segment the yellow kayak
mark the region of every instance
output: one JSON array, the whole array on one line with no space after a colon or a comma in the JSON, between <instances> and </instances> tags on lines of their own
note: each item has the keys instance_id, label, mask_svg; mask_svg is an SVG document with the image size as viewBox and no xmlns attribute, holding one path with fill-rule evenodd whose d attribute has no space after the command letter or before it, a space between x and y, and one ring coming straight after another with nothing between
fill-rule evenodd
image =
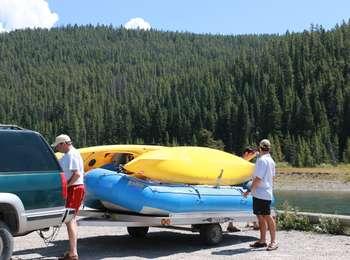
<instances>
[{"instance_id":1,"label":"yellow kayak","mask_svg":"<svg viewBox=\"0 0 350 260\"><path fill-rule=\"evenodd\" d=\"M232 185L239 184L251 178L254 170L254 164L242 158L229 153L214 149L202 147L169 147L148 152L141 155L124 165L124 169L130 172L140 174L150 179L157 180L164 182L175 183L201 184L216 185Z\"/></svg>"},{"instance_id":2,"label":"yellow kayak","mask_svg":"<svg viewBox=\"0 0 350 260\"><path fill-rule=\"evenodd\" d=\"M87 147L78 149L83 159L84 163L84 171L86 172L92 169L100 167L109 163L124 164L133 159L148 151L152 151L163 148L163 146L147 145L133 145L108 145ZM56 156L58 159L62 157L62 153L56 153Z\"/></svg>"}]
</instances>

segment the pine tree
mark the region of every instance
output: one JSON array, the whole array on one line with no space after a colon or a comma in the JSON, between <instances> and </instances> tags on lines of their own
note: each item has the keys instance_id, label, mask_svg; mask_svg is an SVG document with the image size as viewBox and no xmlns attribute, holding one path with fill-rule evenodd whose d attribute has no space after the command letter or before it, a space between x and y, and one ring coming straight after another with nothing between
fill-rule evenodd
<instances>
[{"instance_id":1,"label":"pine tree","mask_svg":"<svg viewBox=\"0 0 350 260\"><path fill-rule=\"evenodd\" d=\"M268 138L270 140L272 148L272 154L274 159L278 162L282 162L284 159L279 138L280 137L276 136L269 135Z\"/></svg>"},{"instance_id":2,"label":"pine tree","mask_svg":"<svg viewBox=\"0 0 350 260\"><path fill-rule=\"evenodd\" d=\"M346 145L346 149L344 150L343 157L343 161L346 163L350 163L350 138L348 138L347 141Z\"/></svg>"},{"instance_id":3,"label":"pine tree","mask_svg":"<svg viewBox=\"0 0 350 260\"><path fill-rule=\"evenodd\" d=\"M201 129L198 134L197 137L197 142L198 146L207 147L216 149L223 150L224 146L223 142L220 140L218 140L214 139L212 134L209 130L205 129Z\"/></svg>"},{"instance_id":4,"label":"pine tree","mask_svg":"<svg viewBox=\"0 0 350 260\"><path fill-rule=\"evenodd\" d=\"M237 145L235 150L239 153L245 149L248 146L249 142L249 137L251 125L250 124L248 109L248 105L244 96L243 96L238 110L236 130L237 141Z\"/></svg>"}]
</instances>

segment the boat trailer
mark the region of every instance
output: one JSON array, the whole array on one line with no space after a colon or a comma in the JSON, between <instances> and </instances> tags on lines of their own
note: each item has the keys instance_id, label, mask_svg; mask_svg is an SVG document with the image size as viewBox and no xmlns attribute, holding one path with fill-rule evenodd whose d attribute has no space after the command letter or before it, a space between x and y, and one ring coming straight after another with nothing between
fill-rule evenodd
<instances>
[{"instance_id":1,"label":"boat trailer","mask_svg":"<svg viewBox=\"0 0 350 260\"><path fill-rule=\"evenodd\" d=\"M256 216L250 211L212 212L198 212L176 213L172 213L166 216L154 216L120 212L113 212L90 209L84 209L79 211L78 224L80 226L95 226L102 227L111 226L126 227L129 235L136 238L141 238L146 236L149 230L149 227L163 228L177 230L182 230L194 232L199 232L201 238L204 243L208 245L215 245L221 242L223 238L223 233L221 224L228 222L251 222L256 221Z\"/></svg>"}]
</instances>

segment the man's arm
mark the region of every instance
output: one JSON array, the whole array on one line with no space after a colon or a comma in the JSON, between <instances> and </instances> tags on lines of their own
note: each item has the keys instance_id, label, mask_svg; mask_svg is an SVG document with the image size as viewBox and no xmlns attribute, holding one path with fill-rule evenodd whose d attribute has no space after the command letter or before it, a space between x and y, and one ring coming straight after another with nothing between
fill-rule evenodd
<instances>
[{"instance_id":1,"label":"man's arm","mask_svg":"<svg viewBox=\"0 0 350 260\"><path fill-rule=\"evenodd\" d=\"M256 189L260 184L262 180L258 177L254 177L251 187L251 191L249 191L244 192L243 195L245 197L247 197L252 190L253 191L257 190Z\"/></svg>"},{"instance_id":2,"label":"man's arm","mask_svg":"<svg viewBox=\"0 0 350 260\"><path fill-rule=\"evenodd\" d=\"M75 181L79 179L80 175L81 174L77 171L79 170L72 170L72 175L70 179L68 180L67 185L68 186L70 186L75 183Z\"/></svg>"},{"instance_id":3,"label":"man's arm","mask_svg":"<svg viewBox=\"0 0 350 260\"><path fill-rule=\"evenodd\" d=\"M255 191L257 187L261 184L262 180L263 177L261 177L262 173L261 175L262 171L264 174L266 165L265 167L265 165L264 162L258 159L255 166L255 170L253 176L253 181L251 187L251 191ZM250 191L247 191L243 193L244 198L245 197L247 197L250 192Z\"/></svg>"}]
</instances>

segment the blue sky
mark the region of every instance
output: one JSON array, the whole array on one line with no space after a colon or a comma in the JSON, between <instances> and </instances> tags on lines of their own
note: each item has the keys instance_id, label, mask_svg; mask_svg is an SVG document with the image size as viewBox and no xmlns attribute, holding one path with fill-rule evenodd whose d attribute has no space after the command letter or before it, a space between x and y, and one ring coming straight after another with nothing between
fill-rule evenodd
<instances>
[{"instance_id":1,"label":"blue sky","mask_svg":"<svg viewBox=\"0 0 350 260\"><path fill-rule=\"evenodd\" d=\"M326 29L334 27L334 25L350 18L350 0L224 0L126 0L122 1L118 0L48 0L50 8L58 14L60 18L57 24L65 24L70 23L85 24L89 23L112 24L118 26L124 24L133 17L141 17L150 24L152 28L163 30L178 31L186 31L198 33L242 34L251 33L285 33L287 29L291 31L301 31L309 28L312 23L323 25Z\"/></svg>"},{"instance_id":2,"label":"blue sky","mask_svg":"<svg viewBox=\"0 0 350 260\"><path fill-rule=\"evenodd\" d=\"M318 24L328 29L343 21L348 21L350 17L350 0L223 0L122 0L46 0L0 0L0 29L9 31L13 28L28 27L43 27L48 28L70 24L102 24L118 26L124 25L133 18L142 18L146 24L155 29L167 31L184 31L197 33L228 34L273 33L283 34L287 30L297 32L309 29L311 24ZM19 17L25 17L25 21L18 21ZM41 5L34 9L33 5ZM22 11L19 15L16 11Z\"/></svg>"}]
</instances>

